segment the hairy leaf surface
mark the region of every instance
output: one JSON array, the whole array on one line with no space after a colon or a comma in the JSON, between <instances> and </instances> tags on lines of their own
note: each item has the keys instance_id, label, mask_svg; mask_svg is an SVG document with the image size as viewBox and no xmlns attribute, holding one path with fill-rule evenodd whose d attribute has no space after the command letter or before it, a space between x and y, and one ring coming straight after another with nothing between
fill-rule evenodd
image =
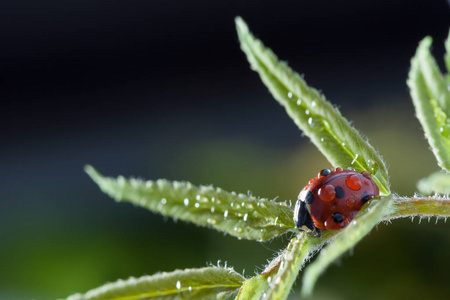
<instances>
[{"instance_id":1,"label":"hairy leaf surface","mask_svg":"<svg viewBox=\"0 0 450 300\"><path fill-rule=\"evenodd\" d=\"M365 170L372 174L382 194L390 194L387 170L382 159L372 146L349 123L333 105L326 100L324 96L315 89L308 86L302 78L283 62L279 61L276 55L269 49L265 47L262 42L254 37L245 23L241 18L237 18L236 22L241 48L244 52L253 70L259 73L262 80L277 101L283 106L299 128L304 132L335 167L352 167L361 171Z\"/></svg>"},{"instance_id":2,"label":"hairy leaf surface","mask_svg":"<svg viewBox=\"0 0 450 300\"><path fill-rule=\"evenodd\" d=\"M65 300L141 300L148 299L157 300L199 299L214 300L225 299L232 293L241 286L245 279L239 274L232 269L215 267L206 267L208 268L178 270L173 272L167 273L166 272L150 276L145 276L138 278L133 277L126 280L119 280L115 282L106 284L102 286L89 291L84 294L76 294L69 297Z\"/></svg>"},{"instance_id":3,"label":"hairy leaf surface","mask_svg":"<svg viewBox=\"0 0 450 300\"><path fill-rule=\"evenodd\" d=\"M430 52L430 48L432 41L431 37L426 37L420 43L415 55L411 61L411 67L407 83L410 89L410 93L416 110L416 115L420 122L424 130L425 135L438 162L439 166L448 172L450 171L450 94L447 81L441 73L435 61ZM449 43L447 40L447 48Z\"/></svg>"},{"instance_id":4,"label":"hairy leaf surface","mask_svg":"<svg viewBox=\"0 0 450 300\"><path fill-rule=\"evenodd\" d=\"M101 190L118 201L126 201L164 215L204 226L209 226L237 237L253 240L265 241L282 234L295 228L292 209L285 203L256 198L248 195L232 193L210 186L195 186L188 182L169 181L162 179L155 181L145 181L138 179L126 179L122 176L115 178L104 177L91 166L87 166L86 171L99 186Z\"/></svg>"}]
</instances>

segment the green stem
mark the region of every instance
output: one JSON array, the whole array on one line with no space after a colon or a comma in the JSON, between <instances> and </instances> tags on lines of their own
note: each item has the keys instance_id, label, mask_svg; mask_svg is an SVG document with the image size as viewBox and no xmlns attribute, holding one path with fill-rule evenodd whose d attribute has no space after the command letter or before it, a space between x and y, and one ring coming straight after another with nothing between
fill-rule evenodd
<instances>
[{"instance_id":1,"label":"green stem","mask_svg":"<svg viewBox=\"0 0 450 300\"><path fill-rule=\"evenodd\" d=\"M390 220L398 218L412 217L417 216L429 217L433 216L440 217L450 217L450 199L446 198L430 197L414 197L410 198L404 197L395 198L392 212L383 218L385 220Z\"/></svg>"}]
</instances>

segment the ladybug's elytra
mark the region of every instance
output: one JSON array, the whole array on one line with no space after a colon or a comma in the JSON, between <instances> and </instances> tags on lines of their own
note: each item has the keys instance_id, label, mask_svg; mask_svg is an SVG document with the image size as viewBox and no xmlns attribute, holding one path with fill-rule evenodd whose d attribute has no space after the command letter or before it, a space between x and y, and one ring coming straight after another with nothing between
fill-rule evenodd
<instances>
[{"instance_id":1,"label":"ladybug's elytra","mask_svg":"<svg viewBox=\"0 0 450 300\"><path fill-rule=\"evenodd\" d=\"M302 231L311 232L315 232L315 236L321 237L321 230L338 230L343 228L350 223L366 202L379 194L379 190L377 186L371 179L371 174L365 171L358 172L351 168L347 169L337 168L333 170L327 169L321 170L316 178L311 179L309 182L301 191L295 206L294 216L294 220L298 229Z\"/></svg>"}]
</instances>

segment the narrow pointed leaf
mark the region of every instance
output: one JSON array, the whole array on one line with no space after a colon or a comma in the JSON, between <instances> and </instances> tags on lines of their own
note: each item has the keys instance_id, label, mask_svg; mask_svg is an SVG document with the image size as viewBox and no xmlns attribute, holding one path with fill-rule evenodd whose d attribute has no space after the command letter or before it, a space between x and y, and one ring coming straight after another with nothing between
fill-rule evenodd
<instances>
[{"instance_id":1,"label":"narrow pointed leaf","mask_svg":"<svg viewBox=\"0 0 450 300\"><path fill-rule=\"evenodd\" d=\"M374 199L368 208L357 216L332 242L323 249L321 251L316 260L306 268L303 277L302 295L306 296L310 296L313 290L315 284L320 274L334 261L340 256L358 243L363 237L367 235L374 226L382 220L384 216L388 215L392 209L392 194L377 201Z\"/></svg>"},{"instance_id":2,"label":"narrow pointed leaf","mask_svg":"<svg viewBox=\"0 0 450 300\"><path fill-rule=\"evenodd\" d=\"M138 278L131 278L110 283L89 291L84 294L76 294L69 297L65 300L133 300L156 299L160 300L181 299L212 299L225 299L237 289L241 286L245 279L239 274L232 269L215 267L207 267L209 268L179 270L168 273L162 273L150 276L145 276Z\"/></svg>"},{"instance_id":3,"label":"narrow pointed leaf","mask_svg":"<svg viewBox=\"0 0 450 300\"><path fill-rule=\"evenodd\" d=\"M294 238L293 238L281 257L281 262L277 273L269 278L270 283L269 284L270 288L263 298L268 300L273 299L287 299L289 294L301 268L304 264L305 260L310 256L313 251L318 249L320 241L319 239L307 237L305 234L301 234Z\"/></svg>"},{"instance_id":4,"label":"narrow pointed leaf","mask_svg":"<svg viewBox=\"0 0 450 300\"><path fill-rule=\"evenodd\" d=\"M446 173L436 172L427 177L420 180L417 185L419 192L425 195L429 195L434 193L441 194L450 194L450 175Z\"/></svg>"},{"instance_id":5,"label":"narrow pointed leaf","mask_svg":"<svg viewBox=\"0 0 450 300\"><path fill-rule=\"evenodd\" d=\"M270 275L264 273L255 276L245 281L234 300L260 300L269 288L269 283L268 285L267 279Z\"/></svg>"},{"instance_id":6,"label":"narrow pointed leaf","mask_svg":"<svg viewBox=\"0 0 450 300\"><path fill-rule=\"evenodd\" d=\"M438 162L439 166L447 171L450 171L450 121L449 117L450 109L450 94L448 90L446 81L440 72L433 58L430 53L430 46L433 40L429 37L425 37L419 45L416 54L411 61L411 68L407 82L410 89L410 93L416 110L416 115L420 122L424 130L425 135Z\"/></svg>"},{"instance_id":7,"label":"narrow pointed leaf","mask_svg":"<svg viewBox=\"0 0 450 300\"><path fill-rule=\"evenodd\" d=\"M333 166L349 167L370 172L373 176L382 194L389 195L389 187L387 171L383 161L375 150L349 123L333 105L326 100L316 89L309 87L299 74L295 73L286 63L280 61L272 51L264 46L262 42L254 37L245 23L241 18L236 18L236 24L242 51L246 54L252 69L259 73L262 80L277 101L283 106L299 128L304 132L327 158Z\"/></svg>"},{"instance_id":8,"label":"narrow pointed leaf","mask_svg":"<svg viewBox=\"0 0 450 300\"><path fill-rule=\"evenodd\" d=\"M123 177L113 178L104 177L91 166L87 166L85 170L104 192L118 201L127 201L163 215L194 223L203 226L209 226L237 237L254 240L265 241L295 229L292 209L285 203L260 199L242 194L230 193L218 188L210 186L195 186L188 182L172 182L162 179L155 181L145 181L138 179L127 179Z\"/></svg>"}]
</instances>

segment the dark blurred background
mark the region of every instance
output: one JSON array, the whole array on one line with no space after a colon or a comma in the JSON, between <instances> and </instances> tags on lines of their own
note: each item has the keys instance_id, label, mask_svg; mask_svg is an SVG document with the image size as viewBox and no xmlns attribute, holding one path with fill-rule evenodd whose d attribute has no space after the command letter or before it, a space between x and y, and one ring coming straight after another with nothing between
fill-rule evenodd
<instances>
[{"instance_id":1,"label":"dark blurred background","mask_svg":"<svg viewBox=\"0 0 450 300\"><path fill-rule=\"evenodd\" d=\"M427 34L434 37L434 53L443 67L444 45L450 23L450 10L447 1L330 1L102 1L98 0L56 1L5 0L0 3L0 113L0 299L52 299L87 290L109 281L179 268L201 267L222 260L250 277L287 244L288 236L264 244L238 240L214 231L181 222L177 223L128 204L118 204L103 194L81 169L90 163L107 175L140 176L149 179L187 180L197 184L213 184L222 188L271 198L294 199L307 180L329 164L293 123L252 71L239 47L233 19L239 15L245 19L253 32L296 70L304 75L309 84L323 91L370 140L385 158L389 167L393 191L403 195L413 195L417 180L438 169L416 119L405 82L411 58L419 41ZM440 299L449 296L448 271L450 267L450 225L433 220L419 225L417 219L395 221L390 226L381 225L320 279L315 292L315 299ZM299 299L298 291L290 299Z\"/></svg>"}]
</instances>

